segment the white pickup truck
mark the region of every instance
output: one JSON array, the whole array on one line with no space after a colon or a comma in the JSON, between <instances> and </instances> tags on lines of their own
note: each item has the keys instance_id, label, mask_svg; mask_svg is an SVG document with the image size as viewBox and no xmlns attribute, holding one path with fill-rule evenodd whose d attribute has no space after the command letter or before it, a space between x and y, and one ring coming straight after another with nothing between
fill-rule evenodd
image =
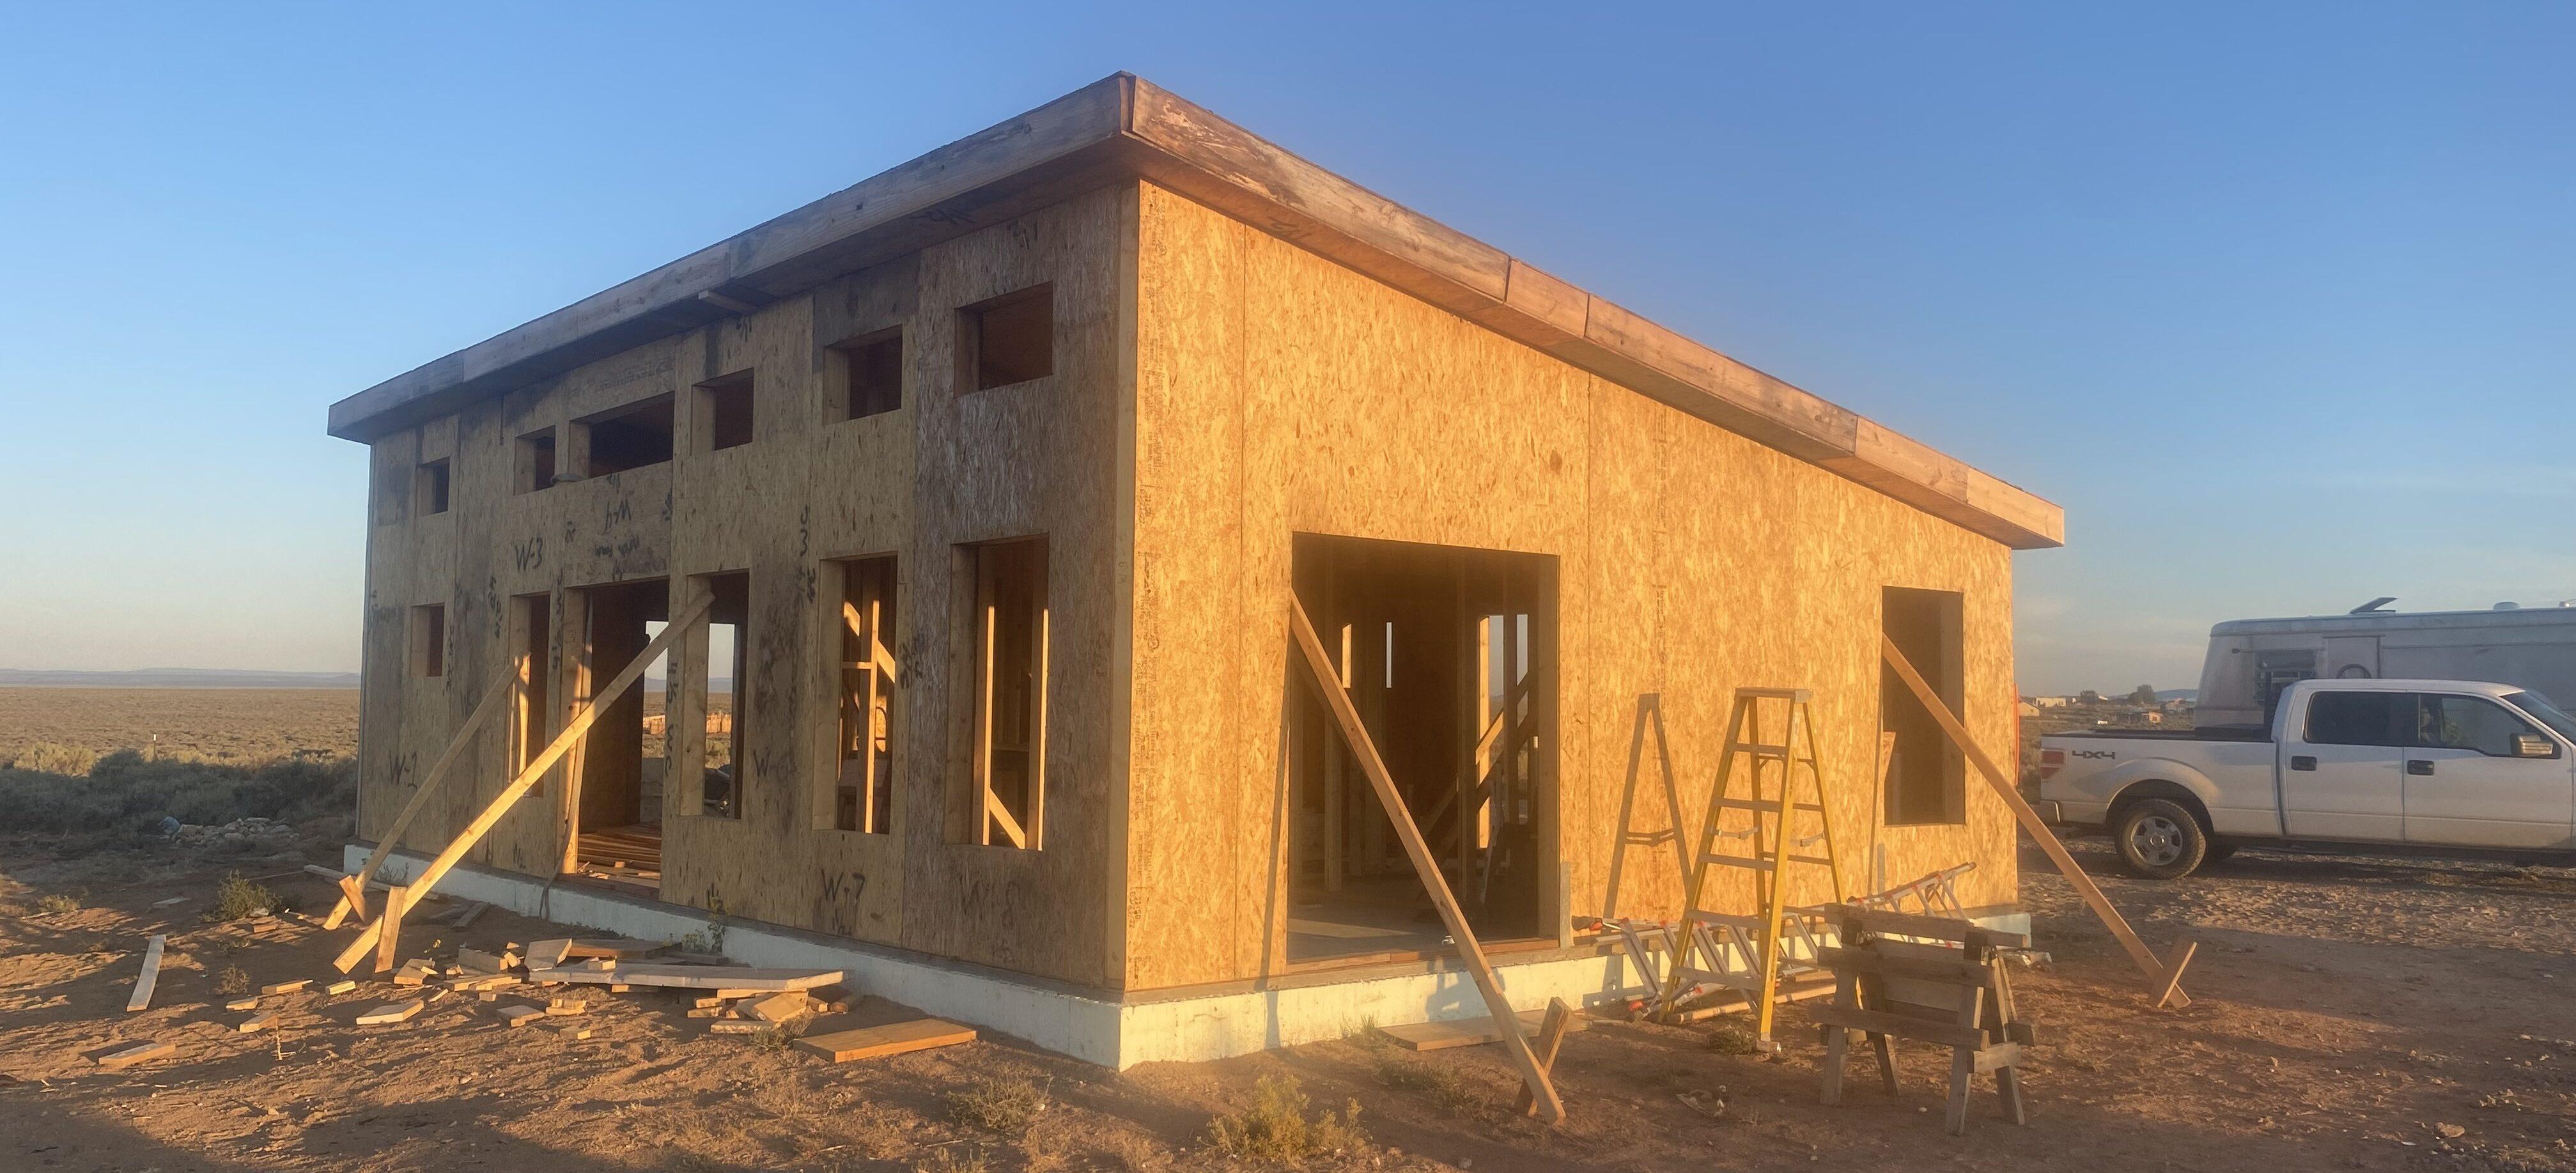
<instances>
[{"instance_id":1,"label":"white pickup truck","mask_svg":"<svg viewBox=\"0 0 2576 1173\"><path fill-rule=\"evenodd\" d=\"M2037 807L2050 821L2081 829L2106 829L2128 869L2147 878L2176 879L2249 843L2354 853L2482 856L2565 863L2576 856L2576 720L2538 693L2510 685L2449 680L2327 679L2298 682L2281 693L2270 728L2203 729L2165 733L2079 732L2042 737Z\"/></svg>"}]
</instances>

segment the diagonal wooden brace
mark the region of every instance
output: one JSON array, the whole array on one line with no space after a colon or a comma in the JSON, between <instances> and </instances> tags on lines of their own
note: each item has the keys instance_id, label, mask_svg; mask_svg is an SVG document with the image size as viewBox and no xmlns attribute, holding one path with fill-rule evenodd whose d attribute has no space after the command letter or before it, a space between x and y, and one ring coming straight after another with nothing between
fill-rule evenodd
<instances>
[{"instance_id":1,"label":"diagonal wooden brace","mask_svg":"<svg viewBox=\"0 0 2576 1173\"><path fill-rule=\"evenodd\" d=\"M538 780L562 758L611 705L642 678L647 666L662 656L672 644L702 620L714 604L709 594L675 617L622 671L578 710L562 732L506 786L464 830L403 889L407 900L389 899L385 914L368 926L332 963L341 973L349 972L379 941L397 932L401 906L426 895ZM379 959L378 972L391 967L389 960Z\"/></svg>"},{"instance_id":2,"label":"diagonal wooden brace","mask_svg":"<svg viewBox=\"0 0 2576 1173\"><path fill-rule=\"evenodd\" d=\"M2039 847L2045 852L2101 921L2121 943L2138 967L2157 983L2158 1005L2188 1006L2191 1000L2179 987L2180 972L2190 959L2191 948L2180 949L2171 965L2159 958L2139 937L2038 814L1968 734L1963 724L1889 638L1882 634L1881 655L2006 804Z\"/></svg>"},{"instance_id":3,"label":"diagonal wooden brace","mask_svg":"<svg viewBox=\"0 0 2576 1173\"><path fill-rule=\"evenodd\" d=\"M1292 596L1287 607L1292 639L1311 673L1312 683L1335 717L1352 753L1389 819L1484 1000L1509 1054L1535 1101L1536 1115L1550 1123L1560 1122L1566 1113L1545 1068L1539 1063L1488 962L1385 765L1301 604Z\"/></svg>"},{"instance_id":4,"label":"diagonal wooden brace","mask_svg":"<svg viewBox=\"0 0 2576 1173\"><path fill-rule=\"evenodd\" d=\"M362 867L356 873L339 881L343 895L324 922L325 930L338 928L346 916L353 913L363 920L366 916L365 886L400 841L409 826L448 771L464 756L464 752L493 713L504 707L502 703L513 691L519 675L516 664L505 665L474 709L454 733L439 758L421 778L412 795Z\"/></svg>"}]
</instances>

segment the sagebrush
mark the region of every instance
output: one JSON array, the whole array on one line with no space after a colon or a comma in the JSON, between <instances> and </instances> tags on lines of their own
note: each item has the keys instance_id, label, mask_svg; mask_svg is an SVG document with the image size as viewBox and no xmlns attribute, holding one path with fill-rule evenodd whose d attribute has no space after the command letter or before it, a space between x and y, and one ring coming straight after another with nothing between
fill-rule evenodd
<instances>
[{"instance_id":1,"label":"sagebrush","mask_svg":"<svg viewBox=\"0 0 2576 1173\"><path fill-rule=\"evenodd\" d=\"M141 836L153 833L166 816L183 824L222 825L248 816L296 824L327 816L347 820L354 810L357 774L353 759L282 760L250 766L178 761L147 761L134 751L121 751L98 758L83 775L28 768L26 754L0 770L0 834Z\"/></svg>"},{"instance_id":2,"label":"sagebrush","mask_svg":"<svg viewBox=\"0 0 2576 1173\"><path fill-rule=\"evenodd\" d=\"M1029 1079L1012 1077L987 1077L947 1094L947 1104L951 1119L993 1132L1014 1135L1025 1131L1049 1105L1048 1094Z\"/></svg>"},{"instance_id":3,"label":"sagebrush","mask_svg":"<svg viewBox=\"0 0 2576 1173\"><path fill-rule=\"evenodd\" d=\"M210 923L239 920L273 913L283 906L280 897L274 890L246 879L238 871L227 874L217 887L213 906L201 918Z\"/></svg>"},{"instance_id":4,"label":"sagebrush","mask_svg":"<svg viewBox=\"0 0 2576 1173\"><path fill-rule=\"evenodd\" d=\"M1208 1143L1217 1150L1241 1160L1300 1165L1317 1158L1351 1151L1368 1142L1358 1123L1360 1104L1353 1098L1339 1116L1327 1109L1311 1119L1307 1118L1308 1099L1294 1075L1265 1075L1257 1081L1253 1104L1241 1112L1214 1118L1209 1124Z\"/></svg>"}]
</instances>

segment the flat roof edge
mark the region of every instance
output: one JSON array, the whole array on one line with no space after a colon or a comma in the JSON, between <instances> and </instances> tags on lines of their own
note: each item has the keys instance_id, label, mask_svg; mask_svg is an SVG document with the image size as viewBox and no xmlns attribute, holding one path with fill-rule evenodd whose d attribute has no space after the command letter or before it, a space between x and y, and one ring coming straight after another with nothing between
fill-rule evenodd
<instances>
[{"instance_id":1,"label":"flat roof edge","mask_svg":"<svg viewBox=\"0 0 2576 1173\"><path fill-rule=\"evenodd\" d=\"M2062 546L2063 510L2056 505L1559 279L1295 155L1145 80L1122 72L550 314L343 399L330 408L329 434L362 442L454 409L458 404L536 382L627 348L744 312L857 268L1019 215L1053 198L1130 176L1143 178L1625 387L1835 473L2014 549Z\"/></svg>"}]
</instances>

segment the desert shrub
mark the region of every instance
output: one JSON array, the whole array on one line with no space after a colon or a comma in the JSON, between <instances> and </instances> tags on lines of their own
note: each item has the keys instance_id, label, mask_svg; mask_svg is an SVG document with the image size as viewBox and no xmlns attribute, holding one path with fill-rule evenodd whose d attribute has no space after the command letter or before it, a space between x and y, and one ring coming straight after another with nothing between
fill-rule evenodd
<instances>
[{"instance_id":1,"label":"desert shrub","mask_svg":"<svg viewBox=\"0 0 2576 1173\"><path fill-rule=\"evenodd\" d=\"M227 874L218 884L213 907L203 914L203 919L210 923L245 919L274 912L281 906L278 894L269 888L245 879L238 871Z\"/></svg>"},{"instance_id":2,"label":"desert shrub","mask_svg":"<svg viewBox=\"0 0 2576 1173\"><path fill-rule=\"evenodd\" d=\"M54 893L39 897L34 906L36 915L60 915L80 911L81 905L77 899L67 894Z\"/></svg>"},{"instance_id":3,"label":"desert shrub","mask_svg":"<svg viewBox=\"0 0 2576 1173\"><path fill-rule=\"evenodd\" d=\"M214 985L215 992L222 995L240 995L247 994L251 988L250 978L246 971L237 965L228 965L216 974Z\"/></svg>"},{"instance_id":4,"label":"desert shrub","mask_svg":"<svg viewBox=\"0 0 2576 1173\"><path fill-rule=\"evenodd\" d=\"M356 770L353 759L285 760L249 766L165 760L149 762L130 750L99 757L82 775L26 768L23 753L15 766L0 769L0 833L53 835L146 834L166 816L187 824L218 825L253 816L297 824L326 815L346 819L354 809Z\"/></svg>"},{"instance_id":5,"label":"desert shrub","mask_svg":"<svg viewBox=\"0 0 2576 1173\"><path fill-rule=\"evenodd\" d=\"M89 773L100 757L95 751L81 747L48 742L37 742L15 751L9 760L0 763L0 768L6 768L71 776L83 776Z\"/></svg>"},{"instance_id":6,"label":"desert shrub","mask_svg":"<svg viewBox=\"0 0 2576 1173\"><path fill-rule=\"evenodd\" d=\"M988 1173L990 1167L989 1160L983 1152L978 1150L961 1154L957 1148L942 1148L929 1160L915 1165L916 1173Z\"/></svg>"},{"instance_id":7,"label":"desert shrub","mask_svg":"<svg viewBox=\"0 0 2576 1173\"><path fill-rule=\"evenodd\" d=\"M947 1100L949 1115L956 1121L998 1133L1015 1134L1025 1131L1050 1103L1046 1092L1026 1078L985 1077L964 1088L948 1093Z\"/></svg>"},{"instance_id":8,"label":"desert shrub","mask_svg":"<svg viewBox=\"0 0 2576 1173\"><path fill-rule=\"evenodd\" d=\"M1706 1039L1710 1050L1729 1055L1752 1055L1761 1052L1758 1040L1753 1032L1738 1025L1722 1022L1715 1025Z\"/></svg>"},{"instance_id":9,"label":"desert shrub","mask_svg":"<svg viewBox=\"0 0 2576 1173\"><path fill-rule=\"evenodd\" d=\"M1238 1159L1300 1165L1315 1158L1345 1152L1367 1142L1365 1133L1358 1127L1359 1103L1352 1099L1339 1117L1328 1109L1310 1120L1306 1115L1308 1100L1293 1075L1263 1076L1256 1085L1254 1103L1242 1112L1216 1117L1209 1124L1208 1141L1213 1148Z\"/></svg>"},{"instance_id":10,"label":"desert shrub","mask_svg":"<svg viewBox=\"0 0 2576 1173\"><path fill-rule=\"evenodd\" d=\"M1391 1089L1422 1093L1442 1110L1454 1114L1463 1114L1482 1107L1484 1103L1456 1067L1403 1059L1388 1053L1380 1058L1376 1070L1379 1081Z\"/></svg>"}]
</instances>

